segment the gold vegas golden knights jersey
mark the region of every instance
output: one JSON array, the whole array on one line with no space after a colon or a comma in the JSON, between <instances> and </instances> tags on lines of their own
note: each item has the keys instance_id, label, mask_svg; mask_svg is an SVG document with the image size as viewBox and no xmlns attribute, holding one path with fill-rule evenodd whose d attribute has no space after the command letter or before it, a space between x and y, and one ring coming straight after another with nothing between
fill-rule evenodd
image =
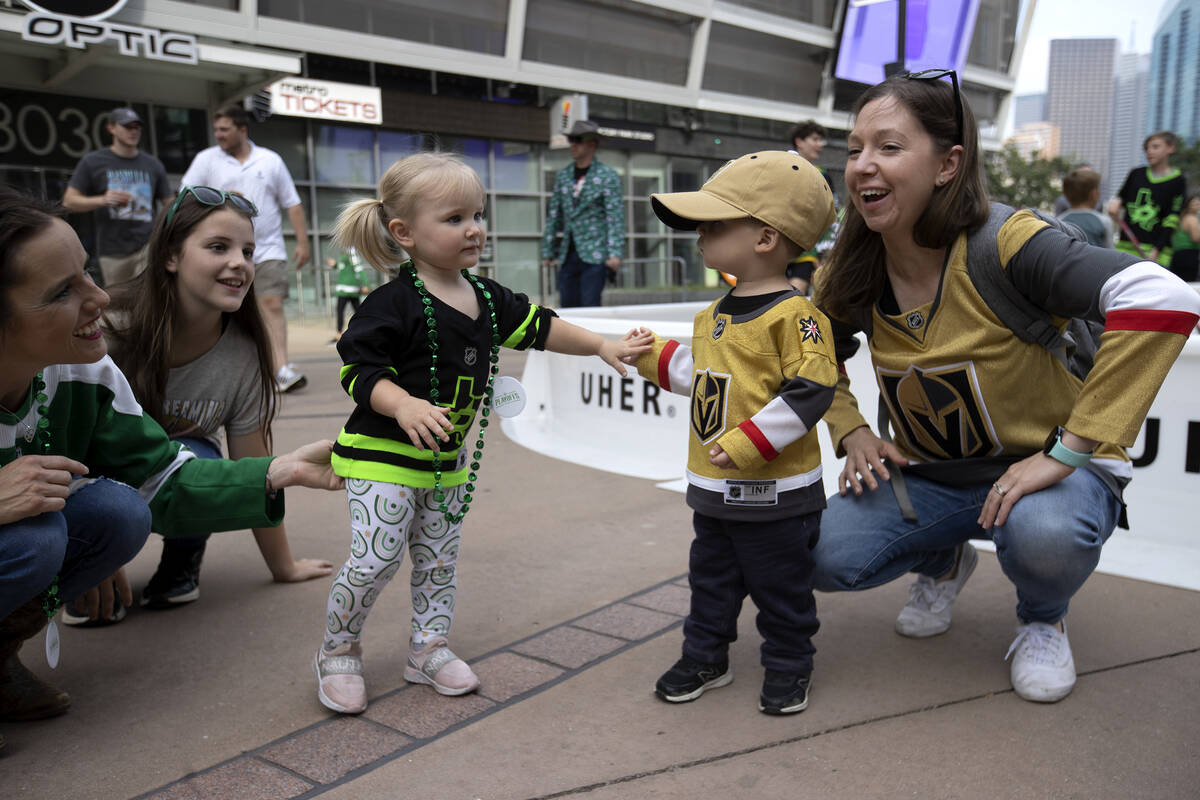
<instances>
[{"instance_id":1,"label":"gold vegas golden knights jersey","mask_svg":"<svg viewBox=\"0 0 1200 800\"><path fill-rule=\"evenodd\" d=\"M1015 287L1064 326L1070 316L1105 323L1094 365L1084 382L1072 375L1060 360L1036 343L1023 343L992 312L975 289L966 269L966 233L950 248L937 297L929 304L900 312L889 289L873 309L873 331L868 342L877 384L890 416L896 445L916 465L909 470L951 484L991 482L1012 462L1039 451L1055 425L1101 442L1089 467L1118 495L1133 473L1124 448L1132 445L1157 391L1199 317L1200 299L1188 286L1157 265L1115 251L1089 247L1048 226L1026 210L1013 215L996 235L1001 262ZM859 413L843 369L834 403L825 417L840 456L842 437L868 422ZM833 321L840 362L855 351L854 326Z\"/></svg>"},{"instance_id":2,"label":"gold vegas golden knights jersey","mask_svg":"<svg viewBox=\"0 0 1200 800\"><path fill-rule=\"evenodd\" d=\"M773 520L810 513L826 507L821 477L820 450L815 428L833 398L837 370L828 319L798 292L789 291L753 298L726 296L695 316L692 346L657 338L652 349L637 360L639 373L668 391L691 395L687 503L699 513L730 520ZM733 459L737 469L720 469L709 462L709 451L717 444Z\"/></svg>"}]
</instances>

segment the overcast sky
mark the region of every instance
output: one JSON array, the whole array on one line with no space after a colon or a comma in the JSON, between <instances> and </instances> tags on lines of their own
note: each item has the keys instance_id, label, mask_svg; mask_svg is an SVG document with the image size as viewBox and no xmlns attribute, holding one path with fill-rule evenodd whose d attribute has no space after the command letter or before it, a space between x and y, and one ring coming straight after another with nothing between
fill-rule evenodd
<instances>
[{"instance_id":1,"label":"overcast sky","mask_svg":"<svg viewBox=\"0 0 1200 800\"><path fill-rule=\"evenodd\" d=\"M1016 93L1023 94L1042 92L1046 87L1050 38L1074 38L1112 37L1120 40L1122 52L1149 53L1155 25L1162 7L1175 0L1038 0L1030 32L1017 76ZM1131 49L1131 30L1133 45Z\"/></svg>"}]
</instances>

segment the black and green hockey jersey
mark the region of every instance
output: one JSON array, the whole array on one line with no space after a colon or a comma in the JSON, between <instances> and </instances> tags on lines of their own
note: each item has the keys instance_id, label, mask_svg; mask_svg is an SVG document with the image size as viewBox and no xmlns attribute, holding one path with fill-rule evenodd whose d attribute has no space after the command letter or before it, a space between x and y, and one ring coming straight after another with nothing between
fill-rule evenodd
<instances>
[{"instance_id":1,"label":"black and green hockey jersey","mask_svg":"<svg viewBox=\"0 0 1200 800\"><path fill-rule=\"evenodd\" d=\"M1178 226L1179 216L1186 193L1186 180L1176 168L1163 176L1155 176L1148 167L1140 167L1130 171L1117 196L1124 205L1124 221L1148 255L1150 248L1161 250L1169 248L1172 235ZM1117 247L1129 253L1138 254L1127 232L1122 228Z\"/></svg>"},{"instance_id":2,"label":"black and green hockey jersey","mask_svg":"<svg viewBox=\"0 0 1200 800\"><path fill-rule=\"evenodd\" d=\"M336 473L344 477L383 481L425 488L434 486L433 451L416 447L394 418L375 413L369 404L372 391L378 380L391 380L415 397L430 398L431 349L421 298L407 271L371 293L351 320L337 347L344 363L340 383L357 405L334 443L333 464ZM446 407L454 430L440 452L443 487L466 483L472 448L463 444L483 400L490 369L492 329L487 300L476 287L481 314L474 320L431 295L435 315L438 349L439 404ZM554 311L532 304L525 295L515 293L492 280L480 278L494 305L501 346L516 349L544 349Z\"/></svg>"}]
</instances>

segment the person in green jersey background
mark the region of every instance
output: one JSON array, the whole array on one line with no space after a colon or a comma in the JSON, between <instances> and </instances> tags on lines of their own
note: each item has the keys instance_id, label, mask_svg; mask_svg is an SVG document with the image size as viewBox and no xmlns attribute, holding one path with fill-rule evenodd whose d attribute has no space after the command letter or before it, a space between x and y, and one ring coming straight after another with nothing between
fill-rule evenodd
<instances>
[{"instance_id":1,"label":"person in green jersey background","mask_svg":"<svg viewBox=\"0 0 1200 800\"><path fill-rule=\"evenodd\" d=\"M1179 170L1170 166L1169 159L1175 151L1177 140L1175 135L1168 131L1160 131L1147 136L1143 146L1148 166L1131 169L1117 195L1108 204L1107 211L1117 225L1120 233L1116 246L1119 250L1151 260L1166 266L1170 265L1172 236L1177 228L1186 192L1186 180Z\"/></svg>"}]
</instances>

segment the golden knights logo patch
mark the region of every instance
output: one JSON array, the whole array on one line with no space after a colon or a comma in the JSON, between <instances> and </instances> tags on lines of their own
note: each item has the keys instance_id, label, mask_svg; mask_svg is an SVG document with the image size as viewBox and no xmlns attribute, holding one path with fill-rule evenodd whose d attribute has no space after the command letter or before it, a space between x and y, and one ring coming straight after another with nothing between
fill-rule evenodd
<instances>
[{"instance_id":1,"label":"golden knights logo patch","mask_svg":"<svg viewBox=\"0 0 1200 800\"><path fill-rule=\"evenodd\" d=\"M904 372L877 369L878 380L897 435L903 437L917 453L931 460L957 459L997 455L1001 448L981 396L972 363L960 363L923 371L913 365Z\"/></svg>"},{"instance_id":2,"label":"golden knights logo patch","mask_svg":"<svg viewBox=\"0 0 1200 800\"><path fill-rule=\"evenodd\" d=\"M732 376L704 370L695 374L693 383L691 413L692 428L700 441L705 443L723 433L725 429L725 420L729 383Z\"/></svg>"}]
</instances>

